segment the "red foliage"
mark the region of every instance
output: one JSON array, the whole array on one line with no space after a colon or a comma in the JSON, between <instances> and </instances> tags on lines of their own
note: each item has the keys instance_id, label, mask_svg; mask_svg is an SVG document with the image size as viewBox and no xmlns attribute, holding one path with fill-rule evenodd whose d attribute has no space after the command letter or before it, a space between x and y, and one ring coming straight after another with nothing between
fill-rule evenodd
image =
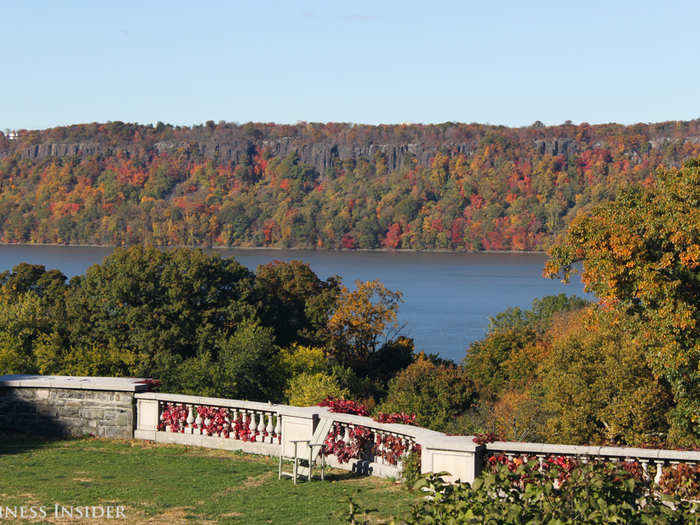
<instances>
[{"instance_id":1,"label":"red foliage","mask_svg":"<svg viewBox=\"0 0 700 525\"><path fill-rule=\"evenodd\" d=\"M400 413L380 413L373 420L383 423L395 423L411 425L415 425L416 414Z\"/></svg>"},{"instance_id":2,"label":"red foliage","mask_svg":"<svg viewBox=\"0 0 700 525\"><path fill-rule=\"evenodd\" d=\"M369 412L365 406L358 402L347 400L339 399L331 397L328 397L318 404L318 406L329 407L330 412L353 414L363 416L368 416Z\"/></svg>"},{"instance_id":3,"label":"red foliage","mask_svg":"<svg viewBox=\"0 0 700 525\"><path fill-rule=\"evenodd\" d=\"M194 414L196 418L189 428L196 434L226 438L237 439L244 441L255 441L260 434L257 430L249 428L251 421L251 415L239 415L234 421L230 416L230 409L225 407L197 406ZM179 433L184 433L187 426L188 409L184 404L168 403L161 413L158 430ZM263 430L262 437L268 436L267 430ZM279 440L280 436L276 436Z\"/></svg>"},{"instance_id":4,"label":"red foliage","mask_svg":"<svg viewBox=\"0 0 700 525\"><path fill-rule=\"evenodd\" d=\"M354 238L349 234L346 234L342 236L341 244L344 249L353 249L355 248L357 244Z\"/></svg>"},{"instance_id":5,"label":"red foliage","mask_svg":"<svg viewBox=\"0 0 700 525\"><path fill-rule=\"evenodd\" d=\"M700 499L700 466L696 465L679 464L663 469L662 477L659 482L659 487L664 494L674 494L682 498L695 500Z\"/></svg>"},{"instance_id":6,"label":"red foliage","mask_svg":"<svg viewBox=\"0 0 700 525\"><path fill-rule=\"evenodd\" d=\"M464 228L465 220L458 217L453 221L451 229L451 235L452 243L456 246L461 246L463 242L464 238Z\"/></svg>"},{"instance_id":7,"label":"red foliage","mask_svg":"<svg viewBox=\"0 0 700 525\"><path fill-rule=\"evenodd\" d=\"M386 236L383 242L384 247L394 249L396 249L400 241L401 229L401 225L398 223L393 223L389 228L387 232Z\"/></svg>"},{"instance_id":8,"label":"red foliage","mask_svg":"<svg viewBox=\"0 0 700 525\"><path fill-rule=\"evenodd\" d=\"M502 441L500 437L494 433L488 432L490 433L485 433L475 434L473 438L473 442L480 445L491 443L498 441Z\"/></svg>"}]
</instances>

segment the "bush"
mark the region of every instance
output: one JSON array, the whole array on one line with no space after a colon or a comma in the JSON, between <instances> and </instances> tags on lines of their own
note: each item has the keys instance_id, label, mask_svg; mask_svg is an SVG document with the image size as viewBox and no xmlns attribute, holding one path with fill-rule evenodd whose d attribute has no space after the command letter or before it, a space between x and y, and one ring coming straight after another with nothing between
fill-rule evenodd
<instances>
[{"instance_id":1,"label":"bush","mask_svg":"<svg viewBox=\"0 0 700 525\"><path fill-rule=\"evenodd\" d=\"M340 386L336 377L323 372L313 374L303 373L294 377L289 381L289 385L285 392L290 404L296 406L312 406L317 405L328 397L343 398L349 396L349 391Z\"/></svg>"},{"instance_id":2,"label":"bush","mask_svg":"<svg viewBox=\"0 0 700 525\"><path fill-rule=\"evenodd\" d=\"M471 406L474 395L473 386L464 369L458 366L433 363L421 353L414 362L390 381L387 399L376 409L381 412L410 413L418 414L415 423L421 426L441 431L449 421L465 411Z\"/></svg>"},{"instance_id":3,"label":"bush","mask_svg":"<svg viewBox=\"0 0 700 525\"><path fill-rule=\"evenodd\" d=\"M431 497L414 507L408 520L409 524L447 523L512 524L538 523L559 524L678 524L691 522L700 508L697 503L682 502L669 496L660 496L651 491L651 482L636 478L635 474L618 465L594 462L575 467L570 461L546 462L541 469L538 460L518 465L494 463L492 472L486 472L472 483L447 484L437 475L432 475L419 481L415 486L428 492Z\"/></svg>"}]
</instances>

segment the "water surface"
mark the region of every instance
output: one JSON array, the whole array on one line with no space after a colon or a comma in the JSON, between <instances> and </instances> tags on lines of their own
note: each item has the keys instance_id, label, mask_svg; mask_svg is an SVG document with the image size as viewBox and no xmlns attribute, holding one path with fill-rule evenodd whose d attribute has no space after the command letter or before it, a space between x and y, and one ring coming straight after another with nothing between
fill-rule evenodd
<instances>
[{"instance_id":1,"label":"water surface","mask_svg":"<svg viewBox=\"0 0 700 525\"><path fill-rule=\"evenodd\" d=\"M417 349L458 361L462 359L469 344L483 336L488 326L488 318L512 306L528 308L534 298L561 293L573 294L592 299L590 295L584 294L582 283L574 280L568 285L541 277L546 257L542 254L480 253L472 254L393 252L332 252L273 250L215 250L223 256L232 256L251 269L276 259L286 261L297 259L304 261L323 279L333 275L340 275L349 287L357 280L380 280L391 290L399 290L405 295L399 314L403 334L414 338ZM0 246L0 271L10 269L20 262L43 264L48 269L57 268L69 277L82 273L92 264L99 263L112 252L112 248L49 246Z\"/></svg>"}]
</instances>

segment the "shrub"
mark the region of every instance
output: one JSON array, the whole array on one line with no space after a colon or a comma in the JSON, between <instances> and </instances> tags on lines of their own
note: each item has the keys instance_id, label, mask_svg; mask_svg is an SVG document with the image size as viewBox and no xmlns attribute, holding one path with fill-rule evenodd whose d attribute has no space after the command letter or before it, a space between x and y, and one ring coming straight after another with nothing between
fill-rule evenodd
<instances>
[{"instance_id":1,"label":"shrub","mask_svg":"<svg viewBox=\"0 0 700 525\"><path fill-rule=\"evenodd\" d=\"M402 460L402 477L405 484L409 487L414 486L420 478L421 474L421 452L420 448L417 448L411 452Z\"/></svg>"},{"instance_id":2,"label":"shrub","mask_svg":"<svg viewBox=\"0 0 700 525\"><path fill-rule=\"evenodd\" d=\"M421 353L414 362L390 381L387 399L378 407L378 412L417 413L416 424L430 429L440 430L452 419L466 410L471 406L474 394L473 386L463 367L446 364L435 364Z\"/></svg>"},{"instance_id":3,"label":"shrub","mask_svg":"<svg viewBox=\"0 0 700 525\"><path fill-rule=\"evenodd\" d=\"M696 465L679 464L671 467L664 468L662 476L659 483L661 490L664 494L673 494L680 498L698 500L700 499L700 467Z\"/></svg>"},{"instance_id":4,"label":"shrub","mask_svg":"<svg viewBox=\"0 0 700 525\"><path fill-rule=\"evenodd\" d=\"M289 385L285 392L290 404L296 406L312 406L317 405L329 396L336 397L346 397L350 392L340 386L336 377L323 372L313 374L303 373L294 377L289 381Z\"/></svg>"},{"instance_id":5,"label":"shrub","mask_svg":"<svg viewBox=\"0 0 700 525\"><path fill-rule=\"evenodd\" d=\"M700 506L651 492L651 482L637 479L634 474L619 465L594 462L579 466L571 462L551 461L540 467L538 460L520 464L492 462L492 471L484 473L472 483L447 484L438 474L419 480L415 487L428 492L430 497L414 507L408 520L409 524L445 523L514 524L534 523L569 524L678 524L691 522Z\"/></svg>"}]
</instances>

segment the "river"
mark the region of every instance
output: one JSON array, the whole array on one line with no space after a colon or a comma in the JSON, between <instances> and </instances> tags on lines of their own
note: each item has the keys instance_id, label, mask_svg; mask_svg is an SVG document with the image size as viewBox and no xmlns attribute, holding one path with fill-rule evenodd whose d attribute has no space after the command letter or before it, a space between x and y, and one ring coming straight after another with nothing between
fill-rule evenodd
<instances>
[{"instance_id":1,"label":"river","mask_svg":"<svg viewBox=\"0 0 700 525\"><path fill-rule=\"evenodd\" d=\"M293 251L283 250L233 250L215 250L223 256L232 256L251 269L276 259L288 261L294 259L305 261L322 278L338 274L349 287L357 280L381 280L389 289L402 291L404 300L398 312L404 335L414 338L416 349L438 354L444 358L461 361L470 343L484 336L490 317L512 306L528 308L533 299L562 292L592 299L591 295L584 293L581 282L572 278L572 284L564 285L560 281L545 279L541 276L546 258L544 254L484 253L456 254L450 253ZM50 246L26 246L0 245L0 271L8 270L20 262L45 265L47 269L57 268L69 277L82 273L92 264L99 263L112 252L112 248Z\"/></svg>"}]
</instances>

